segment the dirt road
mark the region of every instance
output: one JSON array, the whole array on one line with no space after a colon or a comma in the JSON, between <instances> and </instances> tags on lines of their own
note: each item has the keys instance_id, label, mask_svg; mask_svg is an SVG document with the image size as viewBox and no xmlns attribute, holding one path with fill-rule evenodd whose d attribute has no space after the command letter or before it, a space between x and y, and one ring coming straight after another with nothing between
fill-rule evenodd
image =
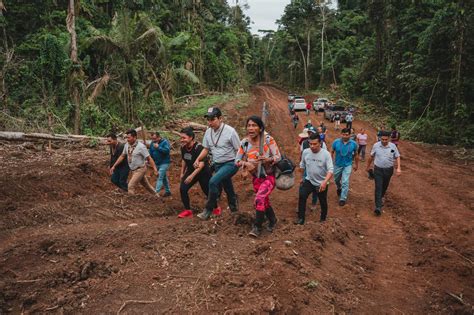
<instances>
[{"instance_id":1,"label":"dirt road","mask_svg":"<svg viewBox=\"0 0 474 315\"><path fill-rule=\"evenodd\" d=\"M309 212L306 226L293 226L297 197L297 187L287 192L275 191L271 197L280 222L274 234L265 233L258 241L248 237L253 215L251 184L237 175L234 179L241 202L241 214L233 218L228 212L207 222L176 219L176 213L181 210L177 181L179 156L174 154L171 175L173 198L162 201L145 194L132 197L114 193L106 174L106 150L59 149L50 154L10 145L0 145L1 190L0 255L0 313L43 312L54 313L223 313L227 314L268 313L296 314L333 313L382 314L471 313L474 300L473 277L474 244L472 231L474 219L473 162L463 164L426 146L401 142L403 174L391 183L383 217L373 217L373 182L367 180L364 163L352 176L348 205L338 207L334 184L330 188L329 220L322 225L317 221L319 213ZM259 113L261 104L266 100L270 107L270 131L285 153L298 161L297 134L302 130L292 128L287 111L286 94L272 86L258 86L253 90L254 100L244 112L234 109L232 103L223 106L228 120L242 134L246 115ZM197 208L204 206L202 193L195 187L192 199ZM373 142L375 138L374 129L365 122L355 120L355 129L366 127ZM330 127L329 143L338 136ZM311 120L323 119L311 113Z\"/></svg>"}]
</instances>

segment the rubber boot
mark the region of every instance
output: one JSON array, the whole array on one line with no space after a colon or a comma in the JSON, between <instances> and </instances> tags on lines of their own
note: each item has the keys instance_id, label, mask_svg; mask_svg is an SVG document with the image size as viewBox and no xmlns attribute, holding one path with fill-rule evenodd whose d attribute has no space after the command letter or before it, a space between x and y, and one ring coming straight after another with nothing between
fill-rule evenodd
<instances>
[{"instance_id":1,"label":"rubber boot","mask_svg":"<svg viewBox=\"0 0 474 315\"><path fill-rule=\"evenodd\" d=\"M274 212L273 208L270 205L265 211L266 217L268 218L269 222L267 228L267 229L269 232L273 232L274 229L277 222L277 219Z\"/></svg>"},{"instance_id":2,"label":"rubber boot","mask_svg":"<svg viewBox=\"0 0 474 315\"><path fill-rule=\"evenodd\" d=\"M232 214L233 213L237 213L239 209L239 203L238 196L236 193L235 196L229 203L229 208Z\"/></svg>"},{"instance_id":3,"label":"rubber boot","mask_svg":"<svg viewBox=\"0 0 474 315\"><path fill-rule=\"evenodd\" d=\"M304 225L305 221L305 212L303 211L298 211L298 217L296 221L293 223L296 225Z\"/></svg>"},{"instance_id":4,"label":"rubber boot","mask_svg":"<svg viewBox=\"0 0 474 315\"><path fill-rule=\"evenodd\" d=\"M254 225L252 229L249 233L249 235L254 237L258 237L261 235L262 227L263 222L265 218L265 212L261 211L256 211L256 216Z\"/></svg>"},{"instance_id":5,"label":"rubber boot","mask_svg":"<svg viewBox=\"0 0 474 315\"><path fill-rule=\"evenodd\" d=\"M204 211L197 215L200 219L204 220L208 220L212 214L212 210L210 211L207 209L204 210Z\"/></svg>"}]
</instances>

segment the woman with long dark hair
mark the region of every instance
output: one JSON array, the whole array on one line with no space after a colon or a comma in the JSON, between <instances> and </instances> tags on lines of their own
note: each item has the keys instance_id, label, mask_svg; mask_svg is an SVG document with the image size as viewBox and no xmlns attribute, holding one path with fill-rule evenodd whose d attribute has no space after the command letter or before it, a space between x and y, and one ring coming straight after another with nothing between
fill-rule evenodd
<instances>
[{"instance_id":1,"label":"woman with long dark hair","mask_svg":"<svg viewBox=\"0 0 474 315\"><path fill-rule=\"evenodd\" d=\"M252 176L252 181L254 190L256 194L254 204L256 212L255 224L249 235L255 237L261 236L262 226L266 215L269 221L267 229L272 232L277 221L274 211L270 203L269 196L275 187L274 164L282 158L278 147L275 141L269 134L265 132L265 127L261 118L257 116L252 116L247 119L246 124L247 137L242 140L236 158L236 165L242 168L244 172L249 172Z\"/></svg>"}]
</instances>

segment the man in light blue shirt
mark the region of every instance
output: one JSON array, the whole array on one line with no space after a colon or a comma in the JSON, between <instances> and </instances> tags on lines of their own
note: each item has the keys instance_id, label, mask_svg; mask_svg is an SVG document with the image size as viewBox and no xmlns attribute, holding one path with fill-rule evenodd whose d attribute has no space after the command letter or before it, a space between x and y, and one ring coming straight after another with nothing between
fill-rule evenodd
<instances>
[{"instance_id":1,"label":"man in light blue shirt","mask_svg":"<svg viewBox=\"0 0 474 315\"><path fill-rule=\"evenodd\" d=\"M344 128L341 132L341 137L335 140L332 145L332 156L335 156L334 178L337 188L337 193L339 197L339 205L344 206L347 200L349 188L350 177L352 170L357 171L359 161L357 151L357 143L350 139L350 129ZM353 162L355 159L355 164L353 167Z\"/></svg>"},{"instance_id":2,"label":"man in light blue shirt","mask_svg":"<svg viewBox=\"0 0 474 315\"><path fill-rule=\"evenodd\" d=\"M383 198L388 188L394 169L394 163L396 160L397 166L396 172L397 176L401 175L400 154L396 145L388 141L389 140L391 133L387 131L383 131L381 134L380 141L374 144L371 151L369 159L367 163L367 171L370 172L371 170L370 166L373 160L374 162L374 168L373 172L375 181L375 214L379 216L382 212Z\"/></svg>"}]
</instances>

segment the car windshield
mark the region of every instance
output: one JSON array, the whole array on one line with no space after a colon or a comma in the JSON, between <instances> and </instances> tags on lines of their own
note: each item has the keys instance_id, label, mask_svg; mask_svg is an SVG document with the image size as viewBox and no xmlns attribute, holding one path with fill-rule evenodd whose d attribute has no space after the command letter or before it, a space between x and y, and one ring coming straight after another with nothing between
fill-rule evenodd
<instances>
[{"instance_id":1,"label":"car windshield","mask_svg":"<svg viewBox=\"0 0 474 315\"><path fill-rule=\"evenodd\" d=\"M295 102L300 103L305 103L305 100L303 99L296 99Z\"/></svg>"}]
</instances>

